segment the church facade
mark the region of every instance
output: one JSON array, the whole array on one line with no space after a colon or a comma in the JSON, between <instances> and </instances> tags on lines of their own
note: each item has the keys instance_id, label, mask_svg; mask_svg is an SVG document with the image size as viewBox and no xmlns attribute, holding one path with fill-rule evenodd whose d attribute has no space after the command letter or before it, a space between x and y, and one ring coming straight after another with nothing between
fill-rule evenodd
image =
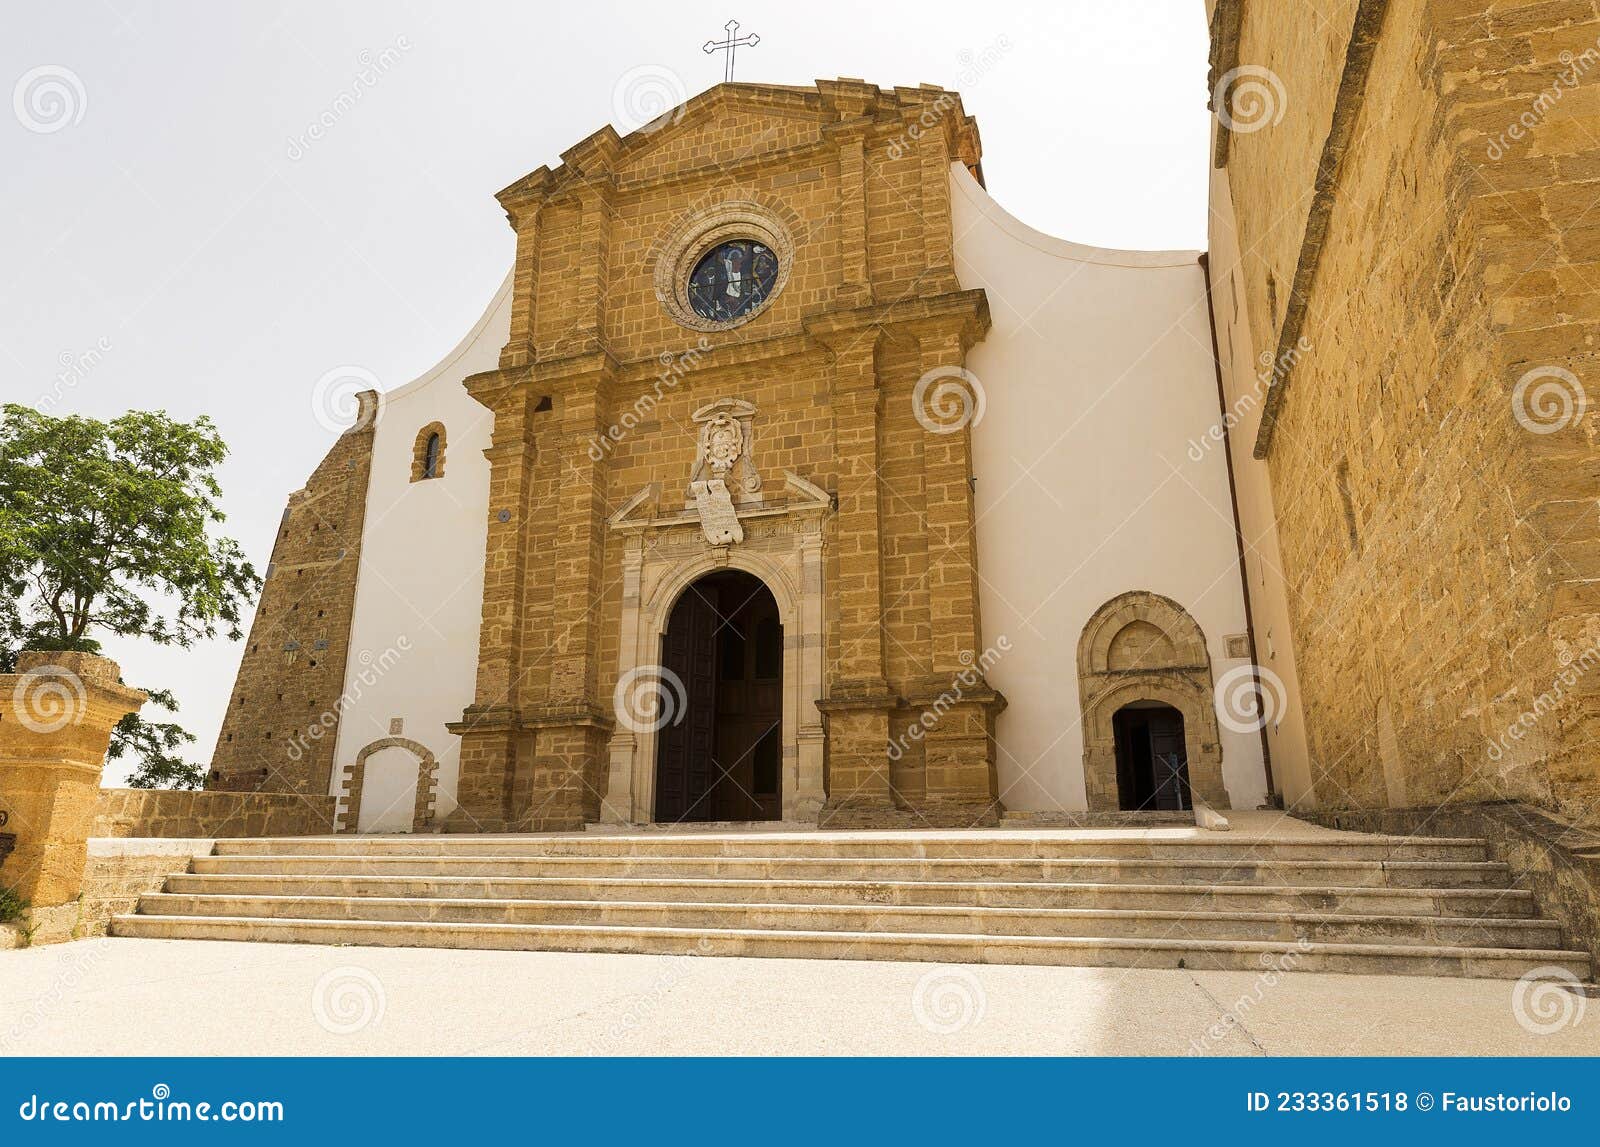
<instances>
[{"instance_id":1,"label":"church facade","mask_svg":"<svg viewBox=\"0 0 1600 1147\"><path fill-rule=\"evenodd\" d=\"M1219 418L1219 379L1204 266L1197 252L1111 252L1042 235L1009 216L985 190L978 130L954 92L831 80L806 88L724 83L626 138L607 126L498 194L517 241L514 264L480 321L445 360L403 388L364 395L358 418L288 505L215 755L210 788L337 794L345 831L533 831L607 824L768 820L831 827L990 825L1004 814L1258 806L1269 792L1259 722L1250 720L1253 661L1228 461L1210 435Z\"/></svg>"}]
</instances>

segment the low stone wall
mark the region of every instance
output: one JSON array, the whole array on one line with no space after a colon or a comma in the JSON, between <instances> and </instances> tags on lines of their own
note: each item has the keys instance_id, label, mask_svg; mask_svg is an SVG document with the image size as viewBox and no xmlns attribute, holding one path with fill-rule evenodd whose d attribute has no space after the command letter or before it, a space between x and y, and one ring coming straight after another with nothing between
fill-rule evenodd
<instances>
[{"instance_id":1,"label":"low stone wall","mask_svg":"<svg viewBox=\"0 0 1600 1147\"><path fill-rule=\"evenodd\" d=\"M80 898L68 903L32 912L25 924L16 926L8 938L5 926L0 926L0 949L105 936L112 916L134 911L141 895L161 890L168 875L187 871L191 857L211 854L215 842L210 839L90 839L88 845Z\"/></svg>"},{"instance_id":2,"label":"low stone wall","mask_svg":"<svg viewBox=\"0 0 1600 1147\"><path fill-rule=\"evenodd\" d=\"M1514 800L1409 808L1361 810L1296 810L1295 815L1338 829L1406 835L1485 838L1491 858L1509 864L1514 885L1532 892L1544 916L1562 923L1568 947L1586 950L1600 963L1600 834L1571 824L1540 809Z\"/></svg>"},{"instance_id":3,"label":"low stone wall","mask_svg":"<svg viewBox=\"0 0 1600 1147\"><path fill-rule=\"evenodd\" d=\"M167 838L248 837L291 835L316 835L334 832L335 798L276 793L122 789L101 789L90 836L95 837L144 837Z\"/></svg>"},{"instance_id":4,"label":"low stone wall","mask_svg":"<svg viewBox=\"0 0 1600 1147\"><path fill-rule=\"evenodd\" d=\"M134 911L140 895L161 890L167 875L187 871L191 857L209 855L215 842L210 839L98 839L90 838L83 890L74 935L78 938L104 936L112 916Z\"/></svg>"}]
</instances>

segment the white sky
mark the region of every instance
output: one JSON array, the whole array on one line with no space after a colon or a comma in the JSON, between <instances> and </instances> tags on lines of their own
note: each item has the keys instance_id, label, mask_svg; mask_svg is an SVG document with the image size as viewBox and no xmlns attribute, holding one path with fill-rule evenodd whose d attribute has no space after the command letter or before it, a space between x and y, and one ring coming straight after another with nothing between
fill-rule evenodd
<instances>
[{"instance_id":1,"label":"white sky","mask_svg":"<svg viewBox=\"0 0 1600 1147\"><path fill-rule=\"evenodd\" d=\"M626 128L618 81L643 66L658 88L693 95L721 79L722 62L699 49L733 15L762 43L739 54L738 79L786 84L850 75L887 87L928 82L959 90L982 130L986 183L999 202L1032 227L1079 242L1133 248L1203 248L1205 240L1206 32L1202 0L862 4L819 0L728 4L465 2L103 3L10 5L0 19L0 78L14 105L0 112L0 399L32 404L56 392L55 412L109 417L133 407L213 417L233 452L222 476L230 531L263 569L287 493L301 485L335 436L313 418L311 387L330 368L359 364L390 390L421 374L456 343L496 289L513 255L513 236L492 194L610 121ZM106 645L132 683L174 688L199 761L208 761L244 643L220 641L185 651L115 640ZM68 68L81 86L57 131L31 132L16 107L18 81L41 66ZM362 96L318 141L291 146L341 95L359 88ZM367 87L356 76L387 47L399 58ZM63 364L93 351L99 360L64 386Z\"/></svg>"}]
</instances>

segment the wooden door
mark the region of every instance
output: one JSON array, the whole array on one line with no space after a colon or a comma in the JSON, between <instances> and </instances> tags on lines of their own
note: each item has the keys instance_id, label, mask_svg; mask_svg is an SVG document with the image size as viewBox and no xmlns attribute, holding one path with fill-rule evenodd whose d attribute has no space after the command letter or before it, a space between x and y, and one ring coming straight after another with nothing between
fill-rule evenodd
<instances>
[{"instance_id":1,"label":"wooden door","mask_svg":"<svg viewBox=\"0 0 1600 1147\"><path fill-rule=\"evenodd\" d=\"M736 820L780 819L781 815L781 779L782 631L774 598L760 583L750 579L749 583L725 588L721 600L726 605L719 636L716 757L725 775L716 792L717 819Z\"/></svg>"},{"instance_id":2,"label":"wooden door","mask_svg":"<svg viewBox=\"0 0 1600 1147\"><path fill-rule=\"evenodd\" d=\"M686 703L680 720L676 717L659 731L656 776L655 819L659 822L712 819L709 797L719 774L714 761L716 722L716 629L718 621L714 589L690 588L674 607L663 642L662 665L683 683Z\"/></svg>"},{"instance_id":3,"label":"wooden door","mask_svg":"<svg viewBox=\"0 0 1600 1147\"><path fill-rule=\"evenodd\" d=\"M1148 722L1149 749L1152 773L1152 795L1149 807L1161 810L1184 810L1190 807L1187 782L1186 749L1182 716L1171 709L1153 711Z\"/></svg>"},{"instance_id":4,"label":"wooden door","mask_svg":"<svg viewBox=\"0 0 1600 1147\"><path fill-rule=\"evenodd\" d=\"M1114 713L1113 724L1118 774L1119 807L1125 810L1184 810L1190 807L1183 717L1176 709L1165 705L1146 707L1133 705Z\"/></svg>"}]
</instances>

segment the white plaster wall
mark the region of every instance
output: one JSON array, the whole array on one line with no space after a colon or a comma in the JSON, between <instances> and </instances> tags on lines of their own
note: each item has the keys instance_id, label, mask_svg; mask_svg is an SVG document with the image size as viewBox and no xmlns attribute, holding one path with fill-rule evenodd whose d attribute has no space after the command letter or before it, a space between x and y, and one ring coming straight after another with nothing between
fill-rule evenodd
<instances>
[{"instance_id":1,"label":"white plaster wall","mask_svg":"<svg viewBox=\"0 0 1600 1147\"><path fill-rule=\"evenodd\" d=\"M1205 632L1214 677L1249 661L1227 659L1224 637L1246 631L1226 463L1219 451L1188 452L1221 418L1203 275L1196 252L1122 252L1081 246L1037 233L1006 214L959 164L952 165L952 204L958 276L963 287L986 289L994 326L967 358L984 391L987 407L972 433L984 644L992 649L1003 634L1011 644L988 676L1010 701L998 724L1000 790L1007 809L1082 809L1086 807L1076 653L1082 629L1097 607L1126 590L1150 590L1182 604ZM1221 730L1224 780L1234 807L1254 808L1266 793L1259 735Z\"/></svg>"},{"instance_id":2,"label":"white plaster wall","mask_svg":"<svg viewBox=\"0 0 1600 1147\"><path fill-rule=\"evenodd\" d=\"M1317 803L1291 630L1290 589L1284 577L1268 464L1251 456L1260 425L1266 385L1272 376L1275 345L1258 348L1246 304L1235 213L1226 169L1214 169L1211 176L1208 242L1212 277L1212 296L1227 403L1227 438L1235 477L1239 515L1247 542L1245 558L1258 657L1268 684L1268 745L1275 785L1291 808L1300 803L1313 808ZM1219 454L1226 444L1214 440L1206 445Z\"/></svg>"},{"instance_id":3,"label":"white plaster wall","mask_svg":"<svg viewBox=\"0 0 1600 1147\"><path fill-rule=\"evenodd\" d=\"M419 379L382 396L376 429L346 679L348 706L339 728L332 791L340 792L342 772L370 742L389 736L391 718L403 719L403 736L426 745L439 760L437 818L454 810L460 739L444 729L474 699L488 507L489 463L482 453L490 444L494 417L460 385L467 376L495 368L509 333L511 281L509 274L478 324L446 359ZM406 750L386 749L370 757L363 796L362 827L409 828L416 761ZM433 480L410 482L414 443L421 428L436 420L445 426L444 476ZM404 812L373 819L398 800ZM409 761L409 774L397 762Z\"/></svg>"}]
</instances>

